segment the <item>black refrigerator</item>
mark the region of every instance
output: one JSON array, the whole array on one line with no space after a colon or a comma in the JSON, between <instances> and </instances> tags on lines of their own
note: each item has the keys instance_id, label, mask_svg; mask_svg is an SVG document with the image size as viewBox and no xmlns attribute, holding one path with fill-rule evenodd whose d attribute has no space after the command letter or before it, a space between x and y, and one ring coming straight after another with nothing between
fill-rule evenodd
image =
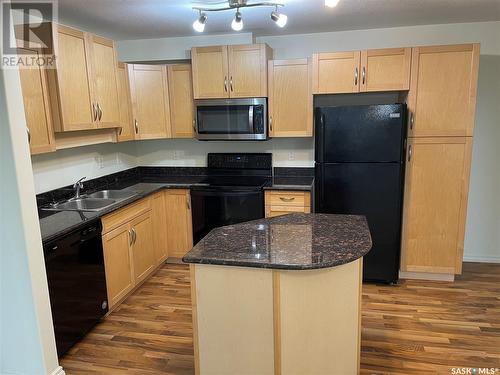
<instances>
[{"instance_id":1,"label":"black refrigerator","mask_svg":"<svg viewBox=\"0 0 500 375\"><path fill-rule=\"evenodd\" d=\"M398 277L400 249L406 138L406 104L390 104L388 105L373 105L326 107L316 107L315 112L316 135L315 140L315 211L321 213L366 215L374 246L364 258L363 271L363 280L391 283L396 282Z\"/></svg>"}]
</instances>

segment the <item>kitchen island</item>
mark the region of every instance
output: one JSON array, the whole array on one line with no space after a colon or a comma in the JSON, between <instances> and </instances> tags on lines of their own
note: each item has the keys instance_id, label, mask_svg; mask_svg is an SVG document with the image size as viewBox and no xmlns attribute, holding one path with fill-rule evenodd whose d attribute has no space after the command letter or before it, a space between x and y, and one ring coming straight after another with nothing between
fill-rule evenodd
<instances>
[{"instance_id":1,"label":"kitchen island","mask_svg":"<svg viewBox=\"0 0 500 375\"><path fill-rule=\"evenodd\" d=\"M191 292L193 308L193 332L195 351L195 368L197 374L357 374L359 368L361 308L362 258L371 249L372 243L366 219L361 216L344 215L302 214L297 213L268 219L262 219L214 229L182 259L191 267Z\"/></svg>"}]
</instances>

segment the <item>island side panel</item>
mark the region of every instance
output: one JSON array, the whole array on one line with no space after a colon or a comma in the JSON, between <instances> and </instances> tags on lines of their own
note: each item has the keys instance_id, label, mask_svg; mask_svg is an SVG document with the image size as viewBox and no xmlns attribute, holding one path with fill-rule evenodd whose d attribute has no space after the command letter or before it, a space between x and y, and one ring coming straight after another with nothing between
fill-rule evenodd
<instances>
[{"instance_id":1,"label":"island side panel","mask_svg":"<svg viewBox=\"0 0 500 375\"><path fill-rule=\"evenodd\" d=\"M362 258L350 263L332 268L306 271L279 271L279 287L281 372L283 374L335 374L354 375L358 373L359 363L361 323L360 318L360 306L362 263Z\"/></svg>"},{"instance_id":2,"label":"island side panel","mask_svg":"<svg viewBox=\"0 0 500 375\"><path fill-rule=\"evenodd\" d=\"M273 275L272 270L266 269L204 265L196 264L194 268L195 276L194 280L195 284L194 291L196 299L195 303L197 326L197 344L197 370L199 374L207 375L211 374L266 375L274 374L273 307Z\"/></svg>"}]
</instances>

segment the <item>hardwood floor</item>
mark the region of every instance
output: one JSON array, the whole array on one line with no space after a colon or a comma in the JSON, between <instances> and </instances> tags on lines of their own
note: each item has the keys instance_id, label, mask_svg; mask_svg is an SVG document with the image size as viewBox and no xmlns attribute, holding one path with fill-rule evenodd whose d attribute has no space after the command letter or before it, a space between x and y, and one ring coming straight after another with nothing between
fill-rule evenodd
<instances>
[{"instance_id":1,"label":"hardwood floor","mask_svg":"<svg viewBox=\"0 0 500 375\"><path fill-rule=\"evenodd\" d=\"M396 286L365 284L363 290L361 374L411 375L416 374L452 374L452 368L500 368L500 265L471 263L465 263L463 274L453 283L421 281L404 281ZM161 269L101 323L97 326L60 361L68 375L79 374L193 374L193 357L189 273L187 266L167 264Z\"/></svg>"}]
</instances>

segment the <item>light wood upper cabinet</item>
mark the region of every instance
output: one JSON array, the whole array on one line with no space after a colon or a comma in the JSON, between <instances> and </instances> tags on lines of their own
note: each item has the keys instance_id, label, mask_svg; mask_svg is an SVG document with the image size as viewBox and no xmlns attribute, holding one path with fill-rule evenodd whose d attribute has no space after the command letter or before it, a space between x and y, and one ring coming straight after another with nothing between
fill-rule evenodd
<instances>
[{"instance_id":1,"label":"light wood upper cabinet","mask_svg":"<svg viewBox=\"0 0 500 375\"><path fill-rule=\"evenodd\" d=\"M401 91L409 89L411 54L411 48L394 48L390 49L383 49L313 54L313 94L329 94L386 91Z\"/></svg>"},{"instance_id":2,"label":"light wood upper cabinet","mask_svg":"<svg viewBox=\"0 0 500 375\"><path fill-rule=\"evenodd\" d=\"M152 207L152 220L155 255L155 264L161 264L168 258L167 235L167 221L165 201L165 194L163 191L155 194L151 197Z\"/></svg>"},{"instance_id":3,"label":"light wood upper cabinet","mask_svg":"<svg viewBox=\"0 0 500 375\"><path fill-rule=\"evenodd\" d=\"M153 65L129 64L128 68L132 101L133 113L133 119L136 139L143 139L166 138L171 138L170 115L167 70L165 65Z\"/></svg>"},{"instance_id":4,"label":"light wood upper cabinet","mask_svg":"<svg viewBox=\"0 0 500 375\"><path fill-rule=\"evenodd\" d=\"M97 114L98 127L116 127L120 125L120 114L116 74L116 67L114 41L93 35L90 35L92 66L92 82L94 86L94 98Z\"/></svg>"},{"instance_id":5,"label":"light wood upper cabinet","mask_svg":"<svg viewBox=\"0 0 500 375\"><path fill-rule=\"evenodd\" d=\"M149 211L131 221L130 226L133 237L132 248L132 253L134 276L135 282L139 283L142 281L153 271L156 264L155 257L155 251L151 211Z\"/></svg>"},{"instance_id":6,"label":"light wood upper cabinet","mask_svg":"<svg viewBox=\"0 0 500 375\"><path fill-rule=\"evenodd\" d=\"M194 138L194 109L192 83L192 72L190 64L176 64L168 66L168 83L171 113L171 118L172 138Z\"/></svg>"},{"instance_id":7,"label":"light wood upper cabinet","mask_svg":"<svg viewBox=\"0 0 500 375\"><path fill-rule=\"evenodd\" d=\"M272 50L265 44L251 44L247 45L213 46L209 47L194 47L191 51L193 75L193 90L195 99L224 98L267 97L267 61L272 58Z\"/></svg>"},{"instance_id":8,"label":"light wood upper cabinet","mask_svg":"<svg viewBox=\"0 0 500 375\"><path fill-rule=\"evenodd\" d=\"M360 76L360 57L361 55L359 51L346 52L324 53L313 54L313 93L316 94L352 93L359 92Z\"/></svg>"},{"instance_id":9,"label":"light wood upper cabinet","mask_svg":"<svg viewBox=\"0 0 500 375\"><path fill-rule=\"evenodd\" d=\"M60 132L104 128L119 127L120 116L119 111L116 72L115 50L113 41L61 25L54 25L54 34L57 39L57 50L56 69L49 69L47 73L50 92L50 99L55 131Z\"/></svg>"},{"instance_id":10,"label":"light wood upper cabinet","mask_svg":"<svg viewBox=\"0 0 500 375\"><path fill-rule=\"evenodd\" d=\"M19 71L25 112L26 122L29 133L28 137L31 154L36 154L55 151L55 144L49 98L49 89L47 85L47 81L46 70L39 68L25 68L21 67ZM37 54L37 50L28 50L29 53Z\"/></svg>"},{"instance_id":11,"label":"light wood upper cabinet","mask_svg":"<svg viewBox=\"0 0 500 375\"><path fill-rule=\"evenodd\" d=\"M120 62L117 66L116 74L117 78L118 100L120 115L120 127L118 130L118 142L126 141L134 140L134 129L132 117L132 106L130 94L130 88L129 84L127 64Z\"/></svg>"},{"instance_id":12,"label":"light wood upper cabinet","mask_svg":"<svg viewBox=\"0 0 500 375\"><path fill-rule=\"evenodd\" d=\"M464 238L472 139L468 137L438 137L434 138L411 138L408 147L403 227L401 269L407 272L419 272L449 274L460 273L463 254L463 244Z\"/></svg>"},{"instance_id":13,"label":"light wood upper cabinet","mask_svg":"<svg viewBox=\"0 0 500 375\"><path fill-rule=\"evenodd\" d=\"M228 84L228 69L227 46L212 46L210 47L195 47L191 49L193 85L194 98L198 99L221 98L229 97Z\"/></svg>"},{"instance_id":14,"label":"light wood upper cabinet","mask_svg":"<svg viewBox=\"0 0 500 375\"><path fill-rule=\"evenodd\" d=\"M166 216L167 227L166 228L167 233L168 255L170 257L182 258L193 246L192 221L190 195L189 190L181 189L172 189L165 192Z\"/></svg>"},{"instance_id":15,"label":"light wood upper cabinet","mask_svg":"<svg viewBox=\"0 0 500 375\"><path fill-rule=\"evenodd\" d=\"M408 98L408 104L410 112L410 121L409 136L416 137L443 136L472 136L473 132L476 101L477 83L479 59L479 44L420 47L413 48L412 55L412 66L410 92Z\"/></svg>"},{"instance_id":16,"label":"light wood upper cabinet","mask_svg":"<svg viewBox=\"0 0 500 375\"><path fill-rule=\"evenodd\" d=\"M267 61L272 57L272 52L266 44L253 44L249 45L232 45L228 46L229 84L229 96L233 98L258 97L265 97L268 95L267 88Z\"/></svg>"},{"instance_id":17,"label":"light wood upper cabinet","mask_svg":"<svg viewBox=\"0 0 500 375\"><path fill-rule=\"evenodd\" d=\"M104 256L107 290L109 307L111 308L115 305L131 291L134 286L133 269L131 254L130 250L133 240L129 225L130 224L126 223L106 234L102 236Z\"/></svg>"},{"instance_id":18,"label":"light wood upper cabinet","mask_svg":"<svg viewBox=\"0 0 500 375\"><path fill-rule=\"evenodd\" d=\"M270 60L268 64L269 114L269 128L271 137L309 137L313 135L313 125L312 102L313 98L311 88L311 79L312 71L310 59L294 59L292 60Z\"/></svg>"},{"instance_id":19,"label":"light wood upper cabinet","mask_svg":"<svg viewBox=\"0 0 500 375\"><path fill-rule=\"evenodd\" d=\"M55 131L67 131L93 129L97 127L93 88L91 75L90 50L87 33L58 24L55 28L58 41L57 48L56 70L48 70L51 89L51 99L55 122L54 125Z\"/></svg>"},{"instance_id":20,"label":"light wood upper cabinet","mask_svg":"<svg viewBox=\"0 0 500 375\"><path fill-rule=\"evenodd\" d=\"M411 48L392 48L390 49L383 49L365 50L361 51L361 71L360 92L389 91L409 90L410 81Z\"/></svg>"}]
</instances>

